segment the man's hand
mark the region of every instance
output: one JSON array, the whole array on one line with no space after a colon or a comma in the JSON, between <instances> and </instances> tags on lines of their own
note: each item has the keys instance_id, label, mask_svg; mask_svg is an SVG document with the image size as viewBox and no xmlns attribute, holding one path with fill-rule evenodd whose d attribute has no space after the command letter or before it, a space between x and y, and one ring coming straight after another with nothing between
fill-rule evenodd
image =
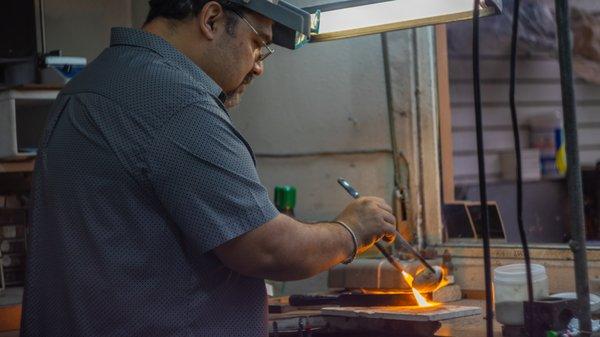
<instances>
[{"instance_id":1,"label":"man's hand","mask_svg":"<svg viewBox=\"0 0 600 337\"><path fill-rule=\"evenodd\" d=\"M361 197L348 205L336 219L345 223L353 230L358 240L358 253L363 252L380 239L383 239L389 242L393 241L395 237L396 221L392 209L383 199L375 197Z\"/></svg>"}]
</instances>

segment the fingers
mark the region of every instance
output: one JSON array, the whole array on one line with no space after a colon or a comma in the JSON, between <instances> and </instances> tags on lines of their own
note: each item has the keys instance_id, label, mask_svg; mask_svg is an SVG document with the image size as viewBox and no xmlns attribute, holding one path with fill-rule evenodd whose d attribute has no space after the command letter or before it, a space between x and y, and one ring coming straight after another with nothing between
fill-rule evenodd
<instances>
[{"instance_id":1,"label":"fingers","mask_svg":"<svg viewBox=\"0 0 600 337\"><path fill-rule=\"evenodd\" d=\"M393 213L393 210L383 199L379 198L373 198L374 202L375 201L376 205L379 209L385 211L382 213L383 221L387 223L395 226L396 225L396 221L395 217Z\"/></svg>"},{"instance_id":2,"label":"fingers","mask_svg":"<svg viewBox=\"0 0 600 337\"><path fill-rule=\"evenodd\" d=\"M383 199L375 197L361 197L348 205L344 211L337 218L348 223L356 233L362 245L366 246L371 245L380 239L382 239L388 242L392 242L395 238L396 219L393 214L393 210Z\"/></svg>"},{"instance_id":3,"label":"fingers","mask_svg":"<svg viewBox=\"0 0 600 337\"><path fill-rule=\"evenodd\" d=\"M395 235L385 235L380 239L388 243L392 243L395 239Z\"/></svg>"},{"instance_id":4,"label":"fingers","mask_svg":"<svg viewBox=\"0 0 600 337\"><path fill-rule=\"evenodd\" d=\"M364 197L360 199L362 199L367 201L368 202L374 202L377 207L391 214L393 213L393 211L392 207L388 205L384 199L376 197Z\"/></svg>"},{"instance_id":5,"label":"fingers","mask_svg":"<svg viewBox=\"0 0 600 337\"><path fill-rule=\"evenodd\" d=\"M389 213L393 213L393 210L388 204L384 203L377 203L377 206L383 210Z\"/></svg>"},{"instance_id":6,"label":"fingers","mask_svg":"<svg viewBox=\"0 0 600 337\"><path fill-rule=\"evenodd\" d=\"M388 224L394 225L395 227L396 223L396 218L391 214L384 214L383 217L384 222Z\"/></svg>"},{"instance_id":7,"label":"fingers","mask_svg":"<svg viewBox=\"0 0 600 337\"><path fill-rule=\"evenodd\" d=\"M396 231L395 222L393 225L387 224L385 224L383 230L383 234L382 239L387 242L393 242L395 239L396 235Z\"/></svg>"}]
</instances>

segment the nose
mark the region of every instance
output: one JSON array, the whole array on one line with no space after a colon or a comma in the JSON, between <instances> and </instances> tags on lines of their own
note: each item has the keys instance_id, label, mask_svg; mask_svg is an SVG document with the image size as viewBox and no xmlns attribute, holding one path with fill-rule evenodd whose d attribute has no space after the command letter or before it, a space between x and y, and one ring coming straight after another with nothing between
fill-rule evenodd
<instances>
[{"instance_id":1,"label":"nose","mask_svg":"<svg viewBox=\"0 0 600 337\"><path fill-rule=\"evenodd\" d=\"M264 70L264 66L263 61L258 61L256 62L255 62L253 67L252 70L253 75L257 76L261 76L263 74Z\"/></svg>"}]
</instances>

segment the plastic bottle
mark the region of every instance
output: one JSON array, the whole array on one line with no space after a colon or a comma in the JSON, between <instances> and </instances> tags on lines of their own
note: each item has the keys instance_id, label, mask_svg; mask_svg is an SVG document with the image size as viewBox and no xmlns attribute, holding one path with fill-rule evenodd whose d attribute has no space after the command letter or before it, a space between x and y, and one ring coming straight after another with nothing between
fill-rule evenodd
<instances>
[{"instance_id":1,"label":"plastic bottle","mask_svg":"<svg viewBox=\"0 0 600 337\"><path fill-rule=\"evenodd\" d=\"M504 325L519 326L524 324L524 317L523 302L528 299L525 264L512 264L499 267L494 270L494 297L496 317L497 321ZM544 266L537 264L531 264L532 279L534 296L535 299L540 298L547 297L549 293L548 277Z\"/></svg>"},{"instance_id":2,"label":"plastic bottle","mask_svg":"<svg viewBox=\"0 0 600 337\"><path fill-rule=\"evenodd\" d=\"M296 188L293 186L286 185L284 186L276 186L274 196L275 194L275 205L278 210L282 213L294 218L294 209L296 202Z\"/></svg>"},{"instance_id":3,"label":"plastic bottle","mask_svg":"<svg viewBox=\"0 0 600 337\"><path fill-rule=\"evenodd\" d=\"M559 110L555 112L532 117L529 121L531 127L530 140L531 147L540 149L540 163L542 176L547 177L559 177L564 176L566 169L566 154L564 146L564 137L562 116Z\"/></svg>"},{"instance_id":4,"label":"plastic bottle","mask_svg":"<svg viewBox=\"0 0 600 337\"><path fill-rule=\"evenodd\" d=\"M288 185L283 186L275 186L274 193L274 203L276 207L281 213L289 216L294 218L294 209L296 202L296 187ZM269 280L265 280L266 285L269 296L280 296L285 293L285 288L286 282Z\"/></svg>"}]
</instances>

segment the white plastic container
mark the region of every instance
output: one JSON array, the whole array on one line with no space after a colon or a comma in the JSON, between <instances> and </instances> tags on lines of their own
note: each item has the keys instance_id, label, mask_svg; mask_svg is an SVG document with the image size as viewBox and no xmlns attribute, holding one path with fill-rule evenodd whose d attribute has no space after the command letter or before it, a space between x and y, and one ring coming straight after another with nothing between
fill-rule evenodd
<instances>
[{"instance_id":1,"label":"white plastic container","mask_svg":"<svg viewBox=\"0 0 600 337\"><path fill-rule=\"evenodd\" d=\"M494 297L496 318L499 323L506 325L524 325L524 320L523 301L526 301L528 297L525 264L513 264L499 267L494 270ZM534 298L539 298L548 297L549 293L548 279L544 266L537 264L531 264Z\"/></svg>"}]
</instances>

